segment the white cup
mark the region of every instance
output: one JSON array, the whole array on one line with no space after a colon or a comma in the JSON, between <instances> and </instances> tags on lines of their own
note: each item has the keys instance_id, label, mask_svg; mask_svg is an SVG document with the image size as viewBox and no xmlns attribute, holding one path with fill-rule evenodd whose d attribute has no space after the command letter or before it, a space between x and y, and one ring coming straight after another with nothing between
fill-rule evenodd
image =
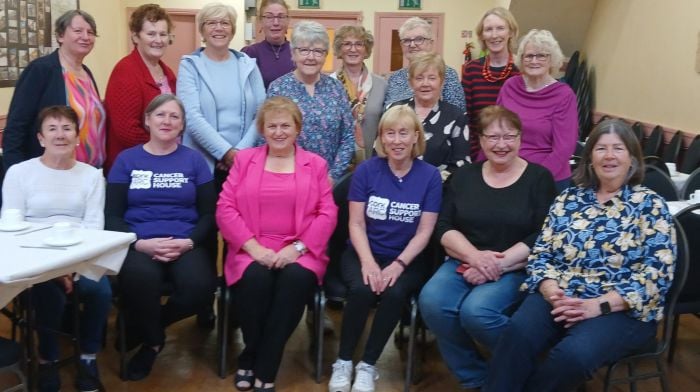
<instances>
[{"instance_id":1,"label":"white cup","mask_svg":"<svg viewBox=\"0 0 700 392\"><path fill-rule=\"evenodd\" d=\"M53 237L58 240L64 240L69 239L73 237L74 229L70 222L58 222L53 225L52 231Z\"/></svg>"},{"instance_id":2,"label":"white cup","mask_svg":"<svg viewBox=\"0 0 700 392\"><path fill-rule=\"evenodd\" d=\"M20 209L2 209L2 215L0 219L4 224L10 225L14 225L23 222L24 218Z\"/></svg>"},{"instance_id":3,"label":"white cup","mask_svg":"<svg viewBox=\"0 0 700 392\"><path fill-rule=\"evenodd\" d=\"M700 189L698 189L693 192L693 193L689 195L689 201L694 204L699 203L700 203Z\"/></svg>"},{"instance_id":4,"label":"white cup","mask_svg":"<svg viewBox=\"0 0 700 392\"><path fill-rule=\"evenodd\" d=\"M668 162L664 164L666 165L668 169L670 174L672 175L676 173L676 164L674 163L668 163Z\"/></svg>"}]
</instances>

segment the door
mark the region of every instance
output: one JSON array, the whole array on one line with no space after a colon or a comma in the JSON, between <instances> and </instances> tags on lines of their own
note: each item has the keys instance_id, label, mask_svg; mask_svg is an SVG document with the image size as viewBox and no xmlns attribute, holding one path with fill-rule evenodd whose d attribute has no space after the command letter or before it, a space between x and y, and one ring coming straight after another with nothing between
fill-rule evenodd
<instances>
[{"instance_id":1,"label":"door","mask_svg":"<svg viewBox=\"0 0 700 392\"><path fill-rule=\"evenodd\" d=\"M434 38L433 47L436 53L442 54L443 50L444 20L444 14L440 13L406 13L386 12L388 13L377 12L375 15L375 46L373 51L374 57L373 72L385 76L407 65L407 61L404 59L399 38L398 30L405 21L411 17L418 16L427 20L432 26Z\"/></svg>"}]
</instances>

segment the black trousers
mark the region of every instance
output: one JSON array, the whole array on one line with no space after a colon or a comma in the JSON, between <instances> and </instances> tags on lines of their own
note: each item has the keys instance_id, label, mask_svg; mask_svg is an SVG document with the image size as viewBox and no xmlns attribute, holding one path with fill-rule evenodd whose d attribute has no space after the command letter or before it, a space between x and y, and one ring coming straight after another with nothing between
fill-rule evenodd
<instances>
[{"instance_id":1,"label":"black trousers","mask_svg":"<svg viewBox=\"0 0 700 392\"><path fill-rule=\"evenodd\" d=\"M151 256L133 249L129 251L119 274L119 284L126 307L128 331L138 334L136 338L142 340L146 346L159 346L165 342L165 328L171 324L194 314L209 302L216 285L216 275L211 263L209 253L202 247L198 247L185 253L178 259L168 263L152 260ZM164 282L171 282L173 291L165 304L161 305L161 290Z\"/></svg>"},{"instance_id":2,"label":"black trousers","mask_svg":"<svg viewBox=\"0 0 700 392\"><path fill-rule=\"evenodd\" d=\"M298 324L303 314L306 302L313 293L318 284L316 274L296 263L289 264L282 269L272 270L254 261L245 271L241 279L233 285L233 299L240 324L245 347L238 359L238 369L253 370L256 377L266 383L274 382L279 368L286 343Z\"/></svg>"},{"instance_id":3,"label":"black trousers","mask_svg":"<svg viewBox=\"0 0 700 392\"><path fill-rule=\"evenodd\" d=\"M378 303L374 318L361 360L371 365L376 363L401 316L402 311L411 295L418 292L426 279L429 268L422 254L415 258L408 267L399 277L393 287L389 287L379 295L372 292L370 286L364 284L359 257L351 245L345 252L341 259L341 273L344 280L349 289L344 310L341 330L339 356L340 360L351 360L366 323L371 308ZM385 267L394 260L377 260L381 268Z\"/></svg>"}]
</instances>

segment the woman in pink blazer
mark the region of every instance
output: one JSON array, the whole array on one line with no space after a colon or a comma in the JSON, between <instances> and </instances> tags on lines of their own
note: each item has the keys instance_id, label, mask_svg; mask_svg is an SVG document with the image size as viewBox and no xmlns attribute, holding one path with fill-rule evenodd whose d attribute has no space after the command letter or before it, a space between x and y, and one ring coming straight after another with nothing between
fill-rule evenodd
<instances>
[{"instance_id":1,"label":"woman in pink blazer","mask_svg":"<svg viewBox=\"0 0 700 392\"><path fill-rule=\"evenodd\" d=\"M328 261L326 246L337 220L337 208L333 200L326 161L318 155L302 150L295 142L301 128L301 112L292 101L284 97L272 97L263 104L258 112L257 127L267 145L238 152L219 198L216 216L219 229L228 246L225 264L225 275L228 285L232 286L235 305L241 315L240 321L245 347L239 358L234 383L238 390L274 391L274 382L286 342L301 318L306 303L322 280Z\"/></svg>"}]
</instances>

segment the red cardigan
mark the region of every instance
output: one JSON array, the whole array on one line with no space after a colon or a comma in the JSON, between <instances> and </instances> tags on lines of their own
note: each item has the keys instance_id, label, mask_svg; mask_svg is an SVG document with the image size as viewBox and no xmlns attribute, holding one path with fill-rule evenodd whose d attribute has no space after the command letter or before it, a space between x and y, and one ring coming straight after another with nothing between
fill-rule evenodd
<instances>
[{"instance_id":1,"label":"red cardigan","mask_svg":"<svg viewBox=\"0 0 700 392\"><path fill-rule=\"evenodd\" d=\"M108 82L104 104L107 114L106 160L104 164L105 176L108 172L117 155L123 150L148 141L149 135L144 126L144 110L153 98L161 93L160 88L153 79L138 50L134 48L132 52L120 60L113 69ZM176 77L172 70L160 60L159 64L164 72L171 90L174 95L176 87Z\"/></svg>"}]
</instances>

